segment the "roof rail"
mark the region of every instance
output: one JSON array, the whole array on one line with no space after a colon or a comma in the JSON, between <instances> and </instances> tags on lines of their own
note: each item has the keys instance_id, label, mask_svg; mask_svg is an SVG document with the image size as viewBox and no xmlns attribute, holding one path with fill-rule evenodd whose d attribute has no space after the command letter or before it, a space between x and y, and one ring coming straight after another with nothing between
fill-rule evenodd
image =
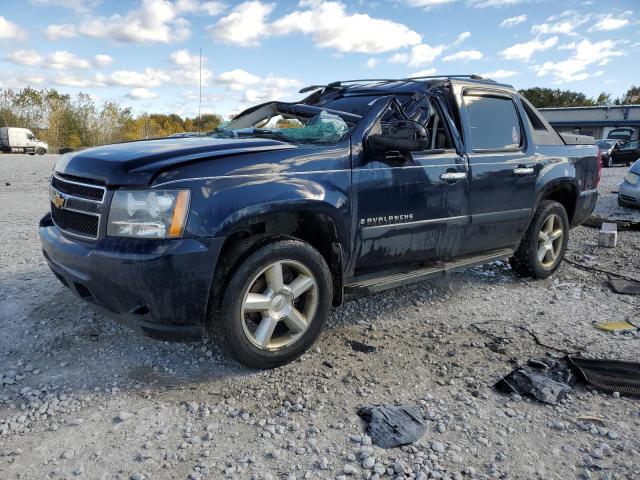
<instances>
[{"instance_id":1,"label":"roof rail","mask_svg":"<svg viewBox=\"0 0 640 480\"><path fill-rule=\"evenodd\" d=\"M389 78L380 78L358 79L334 81L324 85L313 85L302 88L298 93L304 93L321 88L340 88L343 84L347 83L370 82L390 82L405 81L444 78L469 78L475 80L482 80L491 81L493 80L486 79L476 74L467 74L463 75L435 75L400 78L391 79Z\"/></svg>"}]
</instances>

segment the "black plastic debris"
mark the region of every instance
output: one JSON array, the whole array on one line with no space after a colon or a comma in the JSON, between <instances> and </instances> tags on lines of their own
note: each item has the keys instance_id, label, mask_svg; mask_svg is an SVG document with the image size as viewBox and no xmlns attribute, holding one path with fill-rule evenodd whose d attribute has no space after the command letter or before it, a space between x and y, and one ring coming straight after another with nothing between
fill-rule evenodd
<instances>
[{"instance_id":1,"label":"black plastic debris","mask_svg":"<svg viewBox=\"0 0 640 480\"><path fill-rule=\"evenodd\" d=\"M376 445L382 448L391 448L412 443L416 441L423 436L426 430L426 426L420 409L416 406L402 405L390 405L384 406L364 405L358 409L358 414L367 424L366 430L372 441Z\"/></svg>"},{"instance_id":2,"label":"black plastic debris","mask_svg":"<svg viewBox=\"0 0 640 480\"><path fill-rule=\"evenodd\" d=\"M610 283L614 291L619 294L634 295L640 295L640 282L617 278L610 279Z\"/></svg>"},{"instance_id":3,"label":"black plastic debris","mask_svg":"<svg viewBox=\"0 0 640 480\"><path fill-rule=\"evenodd\" d=\"M599 359L589 359L577 357L569 357L569 361L579 372L583 380L598 389L609 393L616 392L627 395L640 396L640 363L627 362L623 361Z\"/></svg>"},{"instance_id":4,"label":"black plastic debris","mask_svg":"<svg viewBox=\"0 0 640 480\"><path fill-rule=\"evenodd\" d=\"M576 382L576 377L566 362L562 360L550 359L537 360L530 359L527 365L514 370L495 384L494 388L503 393L510 394L514 393L530 397L547 404L555 405L569 393Z\"/></svg>"},{"instance_id":5,"label":"black plastic debris","mask_svg":"<svg viewBox=\"0 0 640 480\"><path fill-rule=\"evenodd\" d=\"M369 345L363 343L358 341L353 340L349 340L348 343L352 349L352 350L364 353L372 353L376 351L376 347Z\"/></svg>"}]
</instances>

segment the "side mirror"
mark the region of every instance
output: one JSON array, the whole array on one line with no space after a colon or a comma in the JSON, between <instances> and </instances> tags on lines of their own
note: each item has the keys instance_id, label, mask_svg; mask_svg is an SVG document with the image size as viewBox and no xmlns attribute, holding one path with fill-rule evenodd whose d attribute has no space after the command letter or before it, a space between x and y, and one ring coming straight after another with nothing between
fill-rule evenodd
<instances>
[{"instance_id":1,"label":"side mirror","mask_svg":"<svg viewBox=\"0 0 640 480\"><path fill-rule=\"evenodd\" d=\"M373 134L368 137L367 141L371 149L377 153L385 153L391 151L407 152L424 150L428 149L429 143L429 136L427 131L422 124L411 120L401 120L391 122L385 132L378 134Z\"/></svg>"}]
</instances>

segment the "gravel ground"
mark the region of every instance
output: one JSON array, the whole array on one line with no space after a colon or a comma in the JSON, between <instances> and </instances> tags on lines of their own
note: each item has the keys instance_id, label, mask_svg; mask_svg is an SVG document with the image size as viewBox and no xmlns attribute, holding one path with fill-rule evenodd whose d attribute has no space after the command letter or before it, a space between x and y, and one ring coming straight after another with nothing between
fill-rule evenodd
<instances>
[{"instance_id":1,"label":"gravel ground","mask_svg":"<svg viewBox=\"0 0 640 480\"><path fill-rule=\"evenodd\" d=\"M0 160L0 432L0 478L177 479L231 478L282 479L434 478L439 479L497 478L520 479L640 479L640 403L634 399L600 393L580 385L557 407L495 392L491 385L516 366L531 358L580 351L584 356L639 360L640 336L635 333L611 334L594 328L599 321L638 319L639 297L614 295L603 276L565 263L552 278L541 281L517 279L503 262L459 272L440 282L425 282L349 302L333 311L329 327L314 349L292 364L270 372L249 371L222 357L216 346L205 343L167 343L145 338L97 314L60 285L43 262L37 237L37 221L47 208L46 184L56 157L1 155ZM413 445L386 450L373 446L356 411L364 404L406 403L419 406L428 422L427 434ZM616 249L597 248L597 230L582 227L572 230L568 257L579 264L640 278L640 231L622 231ZM353 351L347 342L354 339L377 348L372 354ZM609 169L604 175L619 178L624 169Z\"/></svg>"}]
</instances>

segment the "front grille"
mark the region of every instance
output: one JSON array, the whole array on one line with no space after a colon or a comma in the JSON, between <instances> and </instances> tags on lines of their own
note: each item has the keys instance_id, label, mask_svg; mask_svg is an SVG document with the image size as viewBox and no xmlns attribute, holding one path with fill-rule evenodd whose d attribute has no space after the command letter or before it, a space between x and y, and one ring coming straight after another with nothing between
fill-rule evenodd
<instances>
[{"instance_id":1,"label":"front grille","mask_svg":"<svg viewBox=\"0 0 640 480\"><path fill-rule=\"evenodd\" d=\"M51 180L51 186L61 193L93 201L102 202L105 194L105 188L100 186L93 186L89 184L74 181L62 178L54 175Z\"/></svg>"},{"instance_id":2,"label":"front grille","mask_svg":"<svg viewBox=\"0 0 640 480\"><path fill-rule=\"evenodd\" d=\"M633 197L628 196L626 195L622 195L621 193L620 197L624 200L630 202L636 202L636 199Z\"/></svg>"},{"instance_id":3,"label":"front grille","mask_svg":"<svg viewBox=\"0 0 640 480\"><path fill-rule=\"evenodd\" d=\"M53 221L59 228L72 234L93 239L97 239L98 235L99 220L100 216L96 215L74 211L66 209L59 209L51 202L51 212Z\"/></svg>"}]
</instances>

